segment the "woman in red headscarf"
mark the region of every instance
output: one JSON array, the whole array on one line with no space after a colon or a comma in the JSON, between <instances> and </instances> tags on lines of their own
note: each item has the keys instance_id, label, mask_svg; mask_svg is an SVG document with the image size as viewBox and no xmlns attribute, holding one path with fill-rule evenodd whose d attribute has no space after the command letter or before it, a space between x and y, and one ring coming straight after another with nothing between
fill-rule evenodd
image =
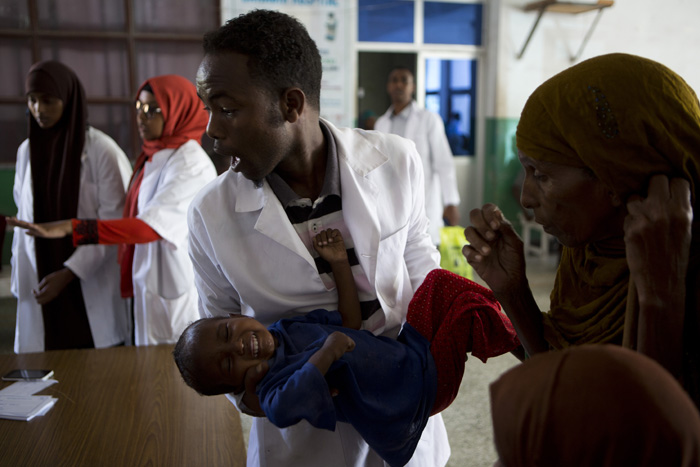
<instances>
[{"instance_id":1,"label":"woman in red headscarf","mask_svg":"<svg viewBox=\"0 0 700 467\"><path fill-rule=\"evenodd\" d=\"M34 64L27 74L25 87L29 112L29 136L18 149L13 195L19 217L34 222L49 222L72 217L85 217L107 219L119 217L123 209L126 185L132 169L125 154L110 137L87 124L87 105L83 86L71 69L56 61L45 61ZM33 238L17 231L13 237L11 289L18 301L14 351L20 353L71 348L106 347L122 343L129 337L128 303L120 297L118 284L117 248L104 245L74 246L70 240Z\"/></svg>"},{"instance_id":2,"label":"woman in red headscarf","mask_svg":"<svg viewBox=\"0 0 700 467\"><path fill-rule=\"evenodd\" d=\"M123 219L112 221L75 219L40 225L9 219L10 224L26 227L32 236L59 237L72 234L74 244L97 243L120 244L121 284L122 297L133 297L134 339L136 346L175 342L187 324L199 317L192 265L189 259L187 247L188 230L186 220L188 206L198 191L217 176L211 160L201 146L201 139L208 121L208 115L199 102L194 85L185 78L173 74L148 79L140 88L135 104L139 133L143 140L142 151L136 162L126 198Z\"/></svg>"}]
</instances>

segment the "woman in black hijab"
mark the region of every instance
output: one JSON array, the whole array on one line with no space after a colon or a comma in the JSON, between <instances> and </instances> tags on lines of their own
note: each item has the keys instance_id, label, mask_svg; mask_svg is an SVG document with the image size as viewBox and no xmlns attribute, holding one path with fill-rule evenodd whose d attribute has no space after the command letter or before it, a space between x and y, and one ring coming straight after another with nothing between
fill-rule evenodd
<instances>
[{"instance_id":1,"label":"woman in black hijab","mask_svg":"<svg viewBox=\"0 0 700 467\"><path fill-rule=\"evenodd\" d=\"M128 159L112 139L87 124L87 106L84 89L74 72L57 61L44 61L32 66L27 76L25 86L29 111L29 138L18 149L14 196L20 216L39 222L49 222L72 217L112 218L120 216L124 200L124 188L131 171ZM15 349L18 353L57 349L102 347L122 343L128 334L127 306L119 297L115 247L93 245L76 248L70 239L34 239L16 230L13 241L12 289L18 300L18 307Z\"/></svg>"}]
</instances>

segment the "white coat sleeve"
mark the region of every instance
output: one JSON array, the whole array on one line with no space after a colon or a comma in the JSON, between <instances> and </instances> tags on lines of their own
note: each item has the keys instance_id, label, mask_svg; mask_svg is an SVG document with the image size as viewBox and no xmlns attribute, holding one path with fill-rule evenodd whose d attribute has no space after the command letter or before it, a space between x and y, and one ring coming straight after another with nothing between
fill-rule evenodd
<instances>
[{"instance_id":1,"label":"white coat sleeve","mask_svg":"<svg viewBox=\"0 0 700 467\"><path fill-rule=\"evenodd\" d=\"M391 133L391 121L389 115L390 111L388 111L379 117L375 123L374 130L385 133Z\"/></svg>"},{"instance_id":2,"label":"white coat sleeve","mask_svg":"<svg viewBox=\"0 0 700 467\"><path fill-rule=\"evenodd\" d=\"M453 157L442 119L436 114L431 112L427 128L432 167L433 173L437 173L440 182L443 206L453 205L455 206L459 205L460 200Z\"/></svg>"},{"instance_id":3,"label":"white coat sleeve","mask_svg":"<svg viewBox=\"0 0 700 467\"><path fill-rule=\"evenodd\" d=\"M137 217L146 223L174 248L187 248L187 211L196 194L208 183L216 177L216 171L210 158L197 142L190 140L175 151L166 163L154 194L146 203L140 211Z\"/></svg>"},{"instance_id":4,"label":"white coat sleeve","mask_svg":"<svg viewBox=\"0 0 700 467\"><path fill-rule=\"evenodd\" d=\"M18 147L13 189L13 197L15 205L18 209L18 215L21 215L20 205L20 201L23 188L23 182L26 176L26 171L29 164L29 141L27 139ZM11 270L11 276L10 287L12 296L19 297L19 288L17 266L17 260L19 252L19 246L20 240L19 235L23 235L19 228L15 228L12 239L10 260ZM32 223L34 219L21 219Z\"/></svg>"},{"instance_id":5,"label":"white coat sleeve","mask_svg":"<svg viewBox=\"0 0 700 467\"><path fill-rule=\"evenodd\" d=\"M434 245L428 232L429 220L425 213L425 201L424 178L420 157L414 149L413 157L408 158L411 162L410 172L411 176L410 191L410 197L408 193L405 199L410 199L412 204L411 215L409 222L409 228L406 246L404 252L404 258L411 281L412 288L415 292L430 271L439 267L440 258L438 250Z\"/></svg>"},{"instance_id":6,"label":"white coat sleeve","mask_svg":"<svg viewBox=\"0 0 700 467\"><path fill-rule=\"evenodd\" d=\"M13 198L15 206L19 208L20 198L23 186L23 181L25 177L25 172L29 162L29 141L25 140L19 147L17 151L16 163L13 190ZM21 219L24 220L31 221L34 219Z\"/></svg>"},{"instance_id":7,"label":"white coat sleeve","mask_svg":"<svg viewBox=\"0 0 700 467\"><path fill-rule=\"evenodd\" d=\"M91 145L87 149L88 153L83 163L81 170L87 170L91 172L90 177L95 186L96 190L86 195L81 194L81 201L93 206L94 211L89 213L90 217L94 214L97 219L113 219L122 217L125 198L125 188L131 174L131 167L126 156L119 146L111 138L102 135L91 133ZM98 270L102 267L105 261L114 261L114 257L108 253L114 246L104 245L80 245L74 252L63 264L82 280L87 280ZM83 196L95 196L95 200L83 200Z\"/></svg>"},{"instance_id":8,"label":"white coat sleeve","mask_svg":"<svg viewBox=\"0 0 700 467\"><path fill-rule=\"evenodd\" d=\"M202 214L194 202L188 211L189 245L189 254L193 265L195 286L198 292L198 304L200 317L219 316L225 316L229 313L236 313L241 311L240 296L218 265L217 254L209 236Z\"/></svg>"}]
</instances>

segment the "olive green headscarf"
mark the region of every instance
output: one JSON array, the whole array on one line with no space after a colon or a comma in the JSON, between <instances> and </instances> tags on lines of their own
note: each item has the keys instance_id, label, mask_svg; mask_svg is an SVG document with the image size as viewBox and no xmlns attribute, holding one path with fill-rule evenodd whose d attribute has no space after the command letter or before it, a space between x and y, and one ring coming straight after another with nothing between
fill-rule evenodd
<instances>
[{"instance_id":1,"label":"olive green headscarf","mask_svg":"<svg viewBox=\"0 0 700 467\"><path fill-rule=\"evenodd\" d=\"M655 174L665 174L671 177L682 177L690 181L693 203L700 181L700 109L697 96L681 77L663 65L641 57L624 54L610 54L590 59L568 69L545 82L530 96L522 113L516 135L518 149L530 158L577 167L588 167L599 180L625 200L632 194L645 195L649 179ZM579 248L564 248L554 288L551 295L551 310L544 315L545 337L555 349L577 344L602 342L621 343L627 300L629 273L625 258L622 234L619 239L600 244L592 244ZM697 250L695 245L691 250L691 264Z\"/></svg>"}]
</instances>

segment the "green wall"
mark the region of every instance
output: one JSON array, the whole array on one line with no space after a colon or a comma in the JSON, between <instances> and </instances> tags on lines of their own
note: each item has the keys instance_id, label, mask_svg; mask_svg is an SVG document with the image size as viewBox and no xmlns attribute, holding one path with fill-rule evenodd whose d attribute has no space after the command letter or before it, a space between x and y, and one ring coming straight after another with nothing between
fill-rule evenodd
<instances>
[{"instance_id":1,"label":"green wall","mask_svg":"<svg viewBox=\"0 0 700 467\"><path fill-rule=\"evenodd\" d=\"M0 215L5 216L13 216L16 214L17 210L13 200L12 191L14 183L14 175L15 171L14 167L0 167ZM2 264L9 264L12 239L12 231L6 231L2 247Z\"/></svg>"},{"instance_id":2,"label":"green wall","mask_svg":"<svg viewBox=\"0 0 700 467\"><path fill-rule=\"evenodd\" d=\"M484 203L493 203L499 206L508 220L512 222L519 232L520 226L517 216L521 209L519 202L512 192L512 186L522 166L517 157L517 152L515 142L515 132L519 118L488 118L486 122L486 135L484 177Z\"/></svg>"}]
</instances>

